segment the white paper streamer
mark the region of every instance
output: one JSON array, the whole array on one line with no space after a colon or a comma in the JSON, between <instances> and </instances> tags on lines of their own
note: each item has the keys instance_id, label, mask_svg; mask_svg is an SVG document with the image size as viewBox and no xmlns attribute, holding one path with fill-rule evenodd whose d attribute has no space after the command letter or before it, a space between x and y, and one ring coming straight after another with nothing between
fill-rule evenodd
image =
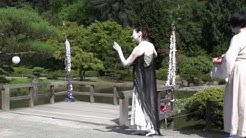
<instances>
[{"instance_id":1,"label":"white paper streamer","mask_svg":"<svg viewBox=\"0 0 246 138\"><path fill-rule=\"evenodd\" d=\"M176 47L176 40L175 31L175 27L173 27L170 38L170 44L169 59L169 66L168 71L167 80L165 85L170 86L170 85L172 86L176 84L175 80L176 78L176 50L177 52Z\"/></svg>"}]
</instances>

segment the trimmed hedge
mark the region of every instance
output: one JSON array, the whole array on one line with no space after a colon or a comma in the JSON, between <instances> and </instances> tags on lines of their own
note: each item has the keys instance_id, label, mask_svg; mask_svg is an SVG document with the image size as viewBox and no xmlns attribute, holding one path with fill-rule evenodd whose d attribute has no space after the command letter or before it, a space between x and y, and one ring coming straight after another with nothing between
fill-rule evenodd
<instances>
[{"instance_id":1,"label":"trimmed hedge","mask_svg":"<svg viewBox=\"0 0 246 138\"><path fill-rule=\"evenodd\" d=\"M206 112L207 114L206 107L209 111L209 122L211 122L211 125L217 128L223 128L223 105L224 89L220 88L210 88L206 89L199 91L189 98L188 99L185 105L185 113L189 115L187 115L187 120L193 120L197 121L201 120L206 121ZM209 107L207 106L208 104L209 106Z\"/></svg>"}]
</instances>

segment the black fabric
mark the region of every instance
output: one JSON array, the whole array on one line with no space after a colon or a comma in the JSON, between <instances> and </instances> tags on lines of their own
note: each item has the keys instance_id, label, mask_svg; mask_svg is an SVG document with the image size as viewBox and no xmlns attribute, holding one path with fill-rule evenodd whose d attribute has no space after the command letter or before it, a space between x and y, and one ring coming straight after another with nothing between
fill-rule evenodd
<instances>
[{"instance_id":1,"label":"black fabric","mask_svg":"<svg viewBox=\"0 0 246 138\"><path fill-rule=\"evenodd\" d=\"M141 104L142 109L146 112L152 122L154 126L154 128L159 135L161 135L159 128L160 128L159 121L159 115L157 94L156 79L155 68L154 57L152 60L149 66L147 66L144 60L144 53L143 55L139 57L134 61L133 68L133 75L134 79L133 84L134 82L135 91L139 98L139 100Z\"/></svg>"}]
</instances>

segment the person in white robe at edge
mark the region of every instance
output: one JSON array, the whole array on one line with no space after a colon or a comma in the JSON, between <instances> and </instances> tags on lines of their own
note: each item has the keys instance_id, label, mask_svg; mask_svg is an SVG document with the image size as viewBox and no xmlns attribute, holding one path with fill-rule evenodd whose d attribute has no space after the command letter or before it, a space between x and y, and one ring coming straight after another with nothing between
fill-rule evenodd
<instances>
[{"instance_id":1,"label":"person in white robe at edge","mask_svg":"<svg viewBox=\"0 0 246 138\"><path fill-rule=\"evenodd\" d=\"M153 44L148 41L147 38L146 30L142 27L138 27L133 30L133 32L132 37L134 41L138 43L138 44L133 50L130 56L126 59L125 58L123 54L120 46L115 42L114 43L113 48L117 51L119 56L122 63L125 67L132 65L136 59L144 54L144 62L148 64L153 58L157 57L157 53ZM159 130L155 130L153 124L148 116L143 110L143 108L141 108L141 103L135 92L133 92L132 103L131 119L130 123L130 127L135 129L135 132L131 133L134 134L140 135L141 134L146 134L146 136L150 136L158 133Z\"/></svg>"},{"instance_id":2,"label":"person in white robe at edge","mask_svg":"<svg viewBox=\"0 0 246 138\"><path fill-rule=\"evenodd\" d=\"M230 137L246 137L246 14L246 11L237 12L232 15L230 19L230 24L232 31L236 34L232 37L229 48L225 54L220 57L213 58L213 63L220 66L221 73L223 78L227 79L225 90L224 101L223 115L224 123L224 131L230 133Z\"/></svg>"}]
</instances>

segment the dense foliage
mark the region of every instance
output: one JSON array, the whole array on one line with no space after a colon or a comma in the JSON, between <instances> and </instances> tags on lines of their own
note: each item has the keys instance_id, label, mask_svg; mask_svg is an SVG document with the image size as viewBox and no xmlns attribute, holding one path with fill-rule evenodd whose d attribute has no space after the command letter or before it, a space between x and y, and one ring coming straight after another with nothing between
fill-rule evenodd
<instances>
[{"instance_id":1,"label":"dense foliage","mask_svg":"<svg viewBox=\"0 0 246 138\"><path fill-rule=\"evenodd\" d=\"M16 55L21 56L21 62L16 67L21 66L29 68L40 67L52 71L64 69L64 46L65 36L69 40L74 51L72 60L76 65L72 64L72 68L82 74L89 70L97 71L102 75L110 74L114 76L127 74L131 71L122 67L116 54L112 47L113 41L117 41L123 48L126 57L135 45L130 38L133 27L138 25L147 26L151 29L151 40L155 45L158 51L157 69L164 80L168 63L169 39L172 26L176 27L177 46L178 50L177 56L178 62L178 74L182 77L195 81L194 78L209 80L202 74L208 74L211 67L210 61L212 57L220 55L227 50L232 33L228 24L228 20L231 14L237 11L246 10L246 0L236 0L232 1L228 0L174 0L137 0L133 1L129 0L40 0L1 0L0 5L0 60L1 76L8 75L8 71L3 67L11 65L11 56Z\"/></svg>"},{"instance_id":2,"label":"dense foliage","mask_svg":"<svg viewBox=\"0 0 246 138\"><path fill-rule=\"evenodd\" d=\"M213 126L215 126L219 128L223 128L223 104L224 90L220 88L210 88L203 90L199 91L189 98L188 99L185 105L184 111L188 114L187 119L190 120L192 119L197 121L198 120L209 121L205 119L207 118L205 117L209 117L209 120ZM209 116L208 114L209 112Z\"/></svg>"}]
</instances>

